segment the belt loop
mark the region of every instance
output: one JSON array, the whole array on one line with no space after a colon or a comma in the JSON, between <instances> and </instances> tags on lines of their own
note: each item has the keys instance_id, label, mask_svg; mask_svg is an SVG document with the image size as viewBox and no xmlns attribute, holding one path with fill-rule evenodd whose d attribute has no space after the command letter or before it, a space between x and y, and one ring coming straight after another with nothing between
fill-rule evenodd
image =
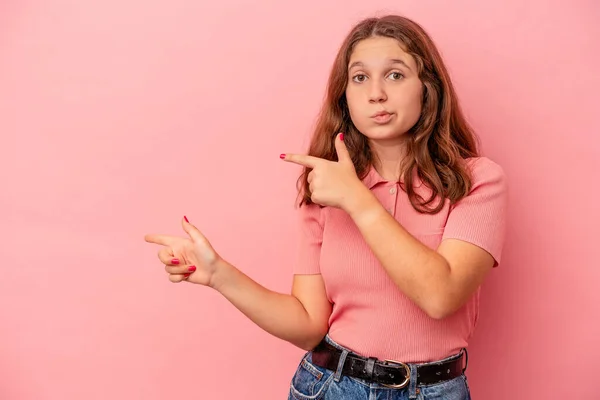
<instances>
[{"instance_id":1,"label":"belt loop","mask_svg":"<svg viewBox=\"0 0 600 400\"><path fill-rule=\"evenodd\" d=\"M462 372L463 372L463 375L467 369L468 365L468 353L467 348L463 348L463 352L465 353L465 365Z\"/></svg>"},{"instance_id":2,"label":"belt loop","mask_svg":"<svg viewBox=\"0 0 600 400\"><path fill-rule=\"evenodd\" d=\"M417 379L418 381L417 365L413 364L408 364L410 369L410 378L408 390L409 395L409 399L417 399Z\"/></svg>"},{"instance_id":3,"label":"belt loop","mask_svg":"<svg viewBox=\"0 0 600 400\"><path fill-rule=\"evenodd\" d=\"M370 381L373 379L374 373L375 364L377 360L377 358L373 357L368 357L364 368L364 372L366 375L368 380Z\"/></svg>"},{"instance_id":4,"label":"belt loop","mask_svg":"<svg viewBox=\"0 0 600 400\"><path fill-rule=\"evenodd\" d=\"M345 349L344 348L338 362L338 364L334 379L338 383L341 378L342 373L346 358L349 353L349 351Z\"/></svg>"}]
</instances>

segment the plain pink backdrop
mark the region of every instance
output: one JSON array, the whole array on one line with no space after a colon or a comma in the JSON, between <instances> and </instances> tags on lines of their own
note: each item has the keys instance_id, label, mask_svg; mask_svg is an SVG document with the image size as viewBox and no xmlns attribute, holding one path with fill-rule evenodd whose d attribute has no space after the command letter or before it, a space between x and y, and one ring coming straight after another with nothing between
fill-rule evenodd
<instances>
[{"instance_id":1,"label":"plain pink backdrop","mask_svg":"<svg viewBox=\"0 0 600 400\"><path fill-rule=\"evenodd\" d=\"M596 1L373 1L273 1L51 1L30 0L0 2L0 112L1 156L0 399L33 400L283 399L302 351L266 334L213 291L198 286L170 284L156 255L158 248L142 241L148 232L182 234L179 222L184 213L206 234L220 253L256 280L274 290L289 292L296 235L294 210L295 182L299 169L278 160L279 153L305 150L335 52L351 25L365 16L396 12L416 19L432 34L445 57L466 112L481 137L485 154L504 166L511 183L510 227L503 265L486 281L479 325L470 350L469 380L475 400L600 398L595 366L600 355L598 235L600 224L598 177L600 162L599 115L600 7Z\"/></svg>"}]
</instances>

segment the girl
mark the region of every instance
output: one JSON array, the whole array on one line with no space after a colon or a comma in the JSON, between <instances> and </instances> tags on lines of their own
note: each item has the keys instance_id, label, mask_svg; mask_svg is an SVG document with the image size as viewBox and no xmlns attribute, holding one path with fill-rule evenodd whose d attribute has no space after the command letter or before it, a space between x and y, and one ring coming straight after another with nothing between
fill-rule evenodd
<instances>
[{"instance_id":1,"label":"girl","mask_svg":"<svg viewBox=\"0 0 600 400\"><path fill-rule=\"evenodd\" d=\"M147 235L148 242L164 245L158 254L172 282L188 281L214 288L264 330L307 351L291 381L289 399L471 399L466 379L467 346L477 321L479 287L490 270L499 264L504 240L507 191L505 176L501 167L478 153L475 137L463 115L444 63L430 37L418 24L406 18L394 15L365 19L353 28L339 49L329 80L327 96L307 155L281 154L282 160L301 165L299 214L302 232L299 259L295 265L292 295L276 293L259 285L222 258L199 231L185 217L182 225L189 238Z\"/></svg>"}]
</instances>

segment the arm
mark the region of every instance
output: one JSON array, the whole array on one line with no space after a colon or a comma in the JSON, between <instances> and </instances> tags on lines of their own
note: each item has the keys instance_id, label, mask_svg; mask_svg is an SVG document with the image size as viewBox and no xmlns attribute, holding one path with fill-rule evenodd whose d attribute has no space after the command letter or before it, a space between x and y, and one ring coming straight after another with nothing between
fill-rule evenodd
<instances>
[{"instance_id":1,"label":"arm","mask_svg":"<svg viewBox=\"0 0 600 400\"><path fill-rule=\"evenodd\" d=\"M220 261L212 280L211 286L220 293L239 310L261 328L267 332L281 339L289 342L307 351L313 349L327 333L328 327L328 320L331 313L331 305L327 299L323 282L320 274L308 275L295 275L291 295L278 293L267 289L257 283L230 264L224 261Z\"/></svg>"},{"instance_id":2,"label":"arm","mask_svg":"<svg viewBox=\"0 0 600 400\"><path fill-rule=\"evenodd\" d=\"M431 249L420 242L402 227L381 205L374 197L365 196L357 210L350 214L367 243L386 271L402 292L405 294L432 318L441 319L456 311L471 295L483 280L493 263L492 257L480 248L468 243L454 240L443 243L437 251Z\"/></svg>"},{"instance_id":3,"label":"arm","mask_svg":"<svg viewBox=\"0 0 600 400\"><path fill-rule=\"evenodd\" d=\"M431 249L417 240L386 212L371 191L359 181L350 155L343 141L343 135L339 134L335 142L337 162L299 154L285 154L284 160L312 169L308 177L312 201L321 205L340 208L347 212L353 220L372 251L399 289L431 317L441 319L451 314L463 305L479 286L489 271L499 260L503 242L505 225L506 181L502 169L490 160L481 158L475 161L473 172L473 186L470 194L452 207L444 232L443 241L437 250Z\"/></svg>"},{"instance_id":4,"label":"arm","mask_svg":"<svg viewBox=\"0 0 600 400\"><path fill-rule=\"evenodd\" d=\"M416 239L384 209L375 196L365 187L346 208L369 246L386 271L399 288L404 293L432 318L441 319L450 315L462 306L472 295L480 285L495 264L496 260L491 253L465 235L458 234L459 228L449 227L455 231L448 234L437 249L431 249ZM477 232L486 244L498 242L503 236L503 220L505 204L505 181L501 169L485 170L486 178L475 184L471 194L455 209L456 217L450 216L448 225L488 224L490 226L468 230ZM490 217L486 218L486 212Z\"/></svg>"},{"instance_id":5,"label":"arm","mask_svg":"<svg viewBox=\"0 0 600 400\"><path fill-rule=\"evenodd\" d=\"M187 238L156 234L145 235L145 242L163 245L159 251L158 256L165 268L171 282L187 282L211 287L219 292L244 314L264 330L305 350L312 350L326 334L332 307L328 300L323 280L318 270L318 255L320 251L320 241L318 233L322 230L318 220L318 207L312 207L310 212L302 211L304 233L300 250L301 257L300 262L310 262L316 265L296 267L291 295L277 293L267 289L257 283L219 256L205 236L185 218L181 220L184 231L188 234Z\"/></svg>"}]
</instances>

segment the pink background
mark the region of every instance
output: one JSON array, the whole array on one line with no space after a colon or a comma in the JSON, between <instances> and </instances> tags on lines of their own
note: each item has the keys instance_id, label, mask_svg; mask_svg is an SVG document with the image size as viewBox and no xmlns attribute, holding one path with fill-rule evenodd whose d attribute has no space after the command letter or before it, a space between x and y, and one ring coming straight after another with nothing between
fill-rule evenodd
<instances>
[{"instance_id":1,"label":"pink background","mask_svg":"<svg viewBox=\"0 0 600 400\"><path fill-rule=\"evenodd\" d=\"M184 213L206 234L220 253L268 288L288 293L296 236L293 206L298 169L279 160L279 153L304 150L334 54L350 26L360 18L389 11L402 13L422 23L438 43L450 68L465 109L483 141L485 154L503 165L511 181L510 228L503 265L486 281L479 328L472 342L468 374L474 399L600 399L596 365L600 354L598 236L600 221L598 178L600 163L599 115L600 7L596 1L373 1L273 1L31 1L0 2L0 102L1 162L0 398L4 400L207 399L212 398L283 399L302 351L264 333L216 293L198 286L170 284L153 247L142 240L146 232L182 233L179 222Z\"/></svg>"}]
</instances>

